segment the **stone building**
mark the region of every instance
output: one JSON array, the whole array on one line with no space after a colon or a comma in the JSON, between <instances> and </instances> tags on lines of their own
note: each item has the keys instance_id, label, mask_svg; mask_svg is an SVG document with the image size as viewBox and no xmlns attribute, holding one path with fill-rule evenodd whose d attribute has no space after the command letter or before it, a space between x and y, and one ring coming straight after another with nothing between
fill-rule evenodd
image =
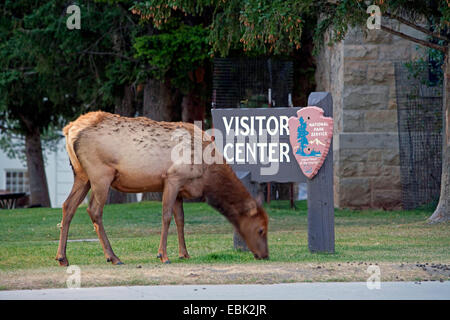
<instances>
[{"instance_id":1,"label":"stone building","mask_svg":"<svg viewBox=\"0 0 450 320\"><path fill-rule=\"evenodd\" d=\"M360 30L352 30L343 41L330 47L325 45L317 59L316 79L317 87L316 91L328 91L333 94L335 127L333 144L334 160L335 206L353 208L376 208L393 209L401 207L401 192L396 98L394 71L394 63L400 61L409 61L425 54L424 49L415 43L379 30L368 30L365 34ZM397 26L401 32L417 36L413 29L403 26Z\"/></svg>"}]
</instances>

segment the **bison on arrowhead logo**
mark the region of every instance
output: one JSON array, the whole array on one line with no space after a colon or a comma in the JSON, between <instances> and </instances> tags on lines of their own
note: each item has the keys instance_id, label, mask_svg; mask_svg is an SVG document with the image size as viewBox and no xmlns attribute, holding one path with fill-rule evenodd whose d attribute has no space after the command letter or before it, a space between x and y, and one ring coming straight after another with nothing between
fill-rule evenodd
<instances>
[{"instance_id":1,"label":"bison on arrowhead logo","mask_svg":"<svg viewBox=\"0 0 450 320\"><path fill-rule=\"evenodd\" d=\"M328 153L331 144L333 131L333 119L328 117L323 117L323 109L313 106L309 106L299 110L296 117L290 117L288 123L290 138L290 143L296 159L301 169L305 176L311 179L316 175L323 163Z\"/></svg>"}]
</instances>

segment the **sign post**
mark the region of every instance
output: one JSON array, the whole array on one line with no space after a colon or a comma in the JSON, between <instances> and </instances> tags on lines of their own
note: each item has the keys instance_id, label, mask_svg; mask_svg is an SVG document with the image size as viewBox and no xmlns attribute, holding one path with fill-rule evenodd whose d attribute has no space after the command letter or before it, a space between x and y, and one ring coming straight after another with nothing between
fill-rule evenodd
<instances>
[{"instance_id":1,"label":"sign post","mask_svg":"<svg viewBox=\"0 0 450 320\"><path fill-rule=\"evenodd\" d=\"M333 156L333 144L331 143L328 153L322 166L315 177L308 181L308 192L307 196L308 200L308 247L311 252L319 252L334 253L335 249L334 216L334 201ZM331 94L326 92L312 92L308 99L308 105L321 107L324 111L324 116L332 117L333 113L333 104Z\"/></svg>"},{"instance_id":2,"label":"sign post","mask_svg":"<svg viewBox=\"0 0 450 320\"><path fill-rule=\"evenodd\" d=\"M334 222L333 179L332 118L323 118L319 121L311 122L309 118L296 122L295 130L291 119L297 116L301 108L293 107L284 108L212 109L214 133L216 145L222 153L235 172L247 172L245 178L251 182L290 182L294 183L303 182L308 182L308 247L311 252L334 252ZM309 95L308 105L317 108L305 108L306 112L310 110L322 112L324 117L332 117L332 101L331 94L326 92L316 92ZM305 159L306 163L315 163L314 174L304 173L305 167L298 161L299 155L311 159ZM293 131L299 134L294 140L291 136ZM316 119L316 116L311 115L311 119ZM323 144L327 143L326 149Z\"/></svg>"}]
</instances>

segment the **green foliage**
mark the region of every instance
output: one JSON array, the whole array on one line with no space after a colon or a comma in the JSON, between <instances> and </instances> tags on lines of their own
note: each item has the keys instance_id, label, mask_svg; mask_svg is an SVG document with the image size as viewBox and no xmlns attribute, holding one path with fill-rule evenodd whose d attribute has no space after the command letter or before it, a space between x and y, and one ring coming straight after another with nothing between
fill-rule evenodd
<instances>
[{"instance_id":1,"label":"green foliage","mask_svg":"<svg viewBox=\"0 0 450 320\"><path fill-rule=\"evenodd\" d=\"M151 77L161 80L168 78L171 79L172 84L183 90L189 90L193 84L189 76L193 72L204 65L209 58L208 51L207 30L200 25L192 26L181 24L178 28L162 33L155 35L147 35L135 38L134 47L137 53L134 57L142 59L150 65L150 73Z\"/></svg>"},{"instance_id":2,"label":"green foliage","mask_svg":"<svg viewBox=\"0 0 450 320\"><path fill-rule=\"evenodd\" d=\"M316 1L314 5L316 14L320 14L321 19L315 31L315 41L316 45L315 52L317 52L322 43L325 32L329 31L329 45L337 41L344 39L349 27L359 27L365 32L369 31L366 26L369 15L366 11L369 5L375 4L379 6L381 15L385 16L389 15L394 16L400 16L414 23L424 17L427 18L433 30L435 31L449 34L448 29L448 21L450 21L450 12L447 0L430 1L426 0L392 0L388 1L382 0L377 0L365 3L360 0L342 0L332 4L327 1Z\"/></svg>"},{"instance_id":3,"label":"green foliage","mask_svg":"<svg viewBox=\"0 0 450 320\"><path fill-rule=\"evenodd\" d=\"M52 147L60 129L67 121L90 109L100 108L111 110L120 85L134 81L139 72L138 63L132 57L134 52L129 39L137 35L142 29L137 19L119 5L97 4L87 0L76 2L81 12L81 30L69 30L66 26L66 21L69 15L65 11L70 4L63 0L50 0L43 2L18 1L6 0L0 6L0 123L3 133L0 147L11 155L17 156L22 147L21 143L11 143L8 137L18 137L13 141L21 141L21 136L31 131L31 127L39 128L47 147Z\"/></svg>"},{"instance_id":4,"label":"green foliage","mask_svg":"<svg viewBox=\"0 0 450 320\"><path fill-rule=\"evenodd\" d=\"M0 142L0 147L11 155L23 160L23 140L22 136L36 128L50 136L54 136L50 129L61 124L63 117L71 114L76 89L70 81L70 74L76 75L75 70L65 54L60 54L66 50L64 44L58 44L56 39L61 36L65 26L65 19L61 14L63 7L59 5L62 1L48 1L44 4L37 6L27 1L5 1L1 6L2 14L0 18L0 125L3 133ZM44 139L44 141L54 141L54 139Z\"/></svg>"},{"instance_id":5,"label":"green foliage","mask_svg":"<svg viewBox=\"0 0 450 320\"><path fill-rule=\"evenodd\" d=\"M369 4L379 5L382 15L388 12L393 15L401 15L413 21L419 16L424 16L430 19L435 31L448 34L448 21L450 21L450 10L447 0L430 1L426 0L378 0L368 3L361 0L342 0L338 1L320 0L289 0L285 1L277 0L206 0L200 1L178 0L167 1L157 0L146 1L137 1L132 9L134 13L139 14L144 21L151 20L157 27L161 27L174 15L178 13L196 16L209 12L211 16L209 39L213 52L225 56L232 50L241 47L247 52L252 51L265 54L285 54L290 52L301 45L300 40L303 29L310 27L303 23L308 17L315 16L320 17L319 22L315 27L315 35L316 53L321 46L325 33L329 32L328 44L342 40L348 31L349 27L361 26L366 31L366 23L369 15L366 11Z\"/></svg>"},{"instance_id":6,"label":"green foliage","mask_svg":"<svg viewBox=\"0 0 450 320\"><path fill-rule=\"evenodd\" d=\"M225 57L232 49L241 49L246 52L252 51L258 54L285 54L295 47L299 48L303 22L302 13L312 1L251 0L243 1L234 0L228 1L217 0L195 1L168 1L155 0L151 1L139 1L132 7L132 12L139 14L144 21L150 20L160 29L170 18L178 13L196 16L211 13L212 21L208 27L210 31L207 37L212 49L212 53L216 52Z\"/></svg>"},{"instance_id":7,"label":"green foliage","mask_svg":"<svg viewBox=\"0 0 450 320\"><path fill-rule=\"evenodd\" d=\"M443 71L444 57L444 52L435 49L427 48L427 57L421 57L415 60L404 63L409 72L411 76L417 79L420 79L422 83L428 86L441 85L443 84L443 79L444 75ZM431 75L432 79L429 79Z\"/></svg>"}]
</instances>

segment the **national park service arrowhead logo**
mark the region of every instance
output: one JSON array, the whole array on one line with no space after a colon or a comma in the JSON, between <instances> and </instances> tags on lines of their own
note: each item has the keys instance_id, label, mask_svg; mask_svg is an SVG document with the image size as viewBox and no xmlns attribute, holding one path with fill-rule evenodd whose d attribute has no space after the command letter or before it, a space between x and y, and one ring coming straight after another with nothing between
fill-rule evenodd
<instances>
[{"instance_id":1,"label":"national park service arrowhead logo","mask_svg":"<svg viewBox=\"0 0 450 320\"><path fill-rule=\"evenodd\" d=\"M322 108L313 106L309 106L299 110L296 117L290 117L288 123L290 138L290 143L295 157L301 169L305 176L311 179L315 176L321 167L328 153L331 144L333 131L333 118L323 116L324 112Z\"/></svg>"}]
</instances>

